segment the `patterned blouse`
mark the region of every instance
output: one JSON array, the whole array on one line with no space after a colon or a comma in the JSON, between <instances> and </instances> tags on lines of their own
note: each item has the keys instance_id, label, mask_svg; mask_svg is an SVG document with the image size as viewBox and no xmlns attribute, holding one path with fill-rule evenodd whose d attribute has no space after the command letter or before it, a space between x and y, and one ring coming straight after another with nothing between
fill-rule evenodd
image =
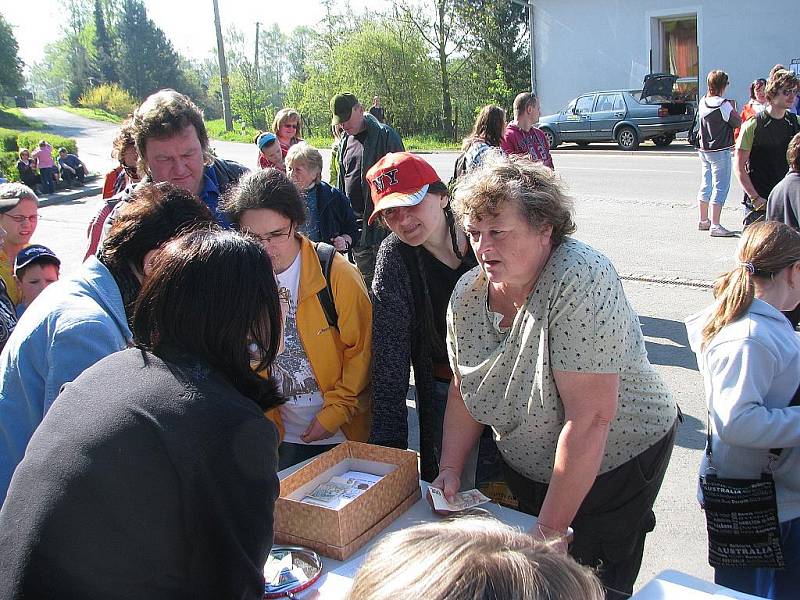
<instances>
[{"instance_id":1,"label":"patterned blouse","mask_svg":"<svg viewBox=\"0 0 800 600\"><path fill-rule=\"evenodd\" d=\"M448 311L448 349L452 369L460 375L462 397L473 418L492 427L500 452L512 468L532 480L547 483L552 474L557 442L564 423L564 410L552 371L620 374L618 408L610 430L599 474L605 473L627 462L658 442L673 427L677 411L675 401L648 359L638 317L629 304L616 271L607 258L582 242L569 238L554 249L523 309L518 312L511 327L499 327L503 317L488 308L488 282L479 266L463 276L455 287Z\"/></svg>"}]
</instances>

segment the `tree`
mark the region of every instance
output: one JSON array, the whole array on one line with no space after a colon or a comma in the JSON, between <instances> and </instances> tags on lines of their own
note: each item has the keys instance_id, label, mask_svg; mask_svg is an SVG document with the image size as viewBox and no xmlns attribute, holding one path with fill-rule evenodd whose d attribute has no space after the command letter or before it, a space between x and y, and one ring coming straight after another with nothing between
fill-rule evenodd
<instances>
[{"instance_id":1,"label":"tree","mask_svg":"<svg viewBox=\"0 0 800 600\"><path fill-rule=\"evenodd\" d=\"M305 82L307 78L306 63L308 59L309 51L313 46L317 36L313 29L301 26L294 29L288 38L287 57L289 76L289 81L297 81L301 83Z\"/></svg>"},{"instance_id":2,"label":"tree","mask_svg":"<svg viewBox=\"0 0 800 600\"><path fill-rule=\"evenodd\" d=\"M116 49L108 33L104 16L102 4L101 0L95 0L94 5L94 24L95 28L94 43L97 58L96 61L102 82L118 82L115 65L115 61Z\"/></svg>"},{"instance_id":3,"label":"tree","mask_svg":"<svg viewBox=\"0 0 800 600\"><path fill-rule=\"evenodd\" d=\"M19 56L19 47L12 29L10 25L0 13L0 96L7 95L15 95L23 85L22 69L23 63Z\"/></svg>"},{"instance_id":4,"label":"tree","mask_svg":"<svg viewBox=\"0 0 800 600\"><path fill-rule=\"evenodd\" d=\"M121 9L122 13L117 32L120 45L118 68L120 82L124 88L140 100L160 88L169 87L181 90L185 84L179 67L181 59L162 30L153 23L148 17L142 0L123 0Z\"/></svg>"},{"instance_id":5,"label":"tree","mask_svg":"<svg viewBox=\"0 0 800 600\"><path fill-rule=\"evenodd\" d=\"M402 0L396 5L404 19L413 24L436 55L439 76L442 108L442 116L441 121L443 133L450 139L453 135L453 113L448 62L451 56L461 51L467 37L458 20L458 14L455 8L454 0L433 0L426 6L411 3L407 0Z\"/></svg>"}]
</instances>

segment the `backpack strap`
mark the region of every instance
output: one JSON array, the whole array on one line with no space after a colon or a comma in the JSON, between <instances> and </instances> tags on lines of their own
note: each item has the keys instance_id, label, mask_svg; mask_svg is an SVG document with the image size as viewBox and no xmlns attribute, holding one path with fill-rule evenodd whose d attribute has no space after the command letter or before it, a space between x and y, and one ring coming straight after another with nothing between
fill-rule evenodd
<instances>
[{"instance_id":1,"label":"backpack strap","mask_svg":"<svg viewBox=\"0 0 800 600\"><path fill-rule=\"evenodd\" d=\"M335 305L331 281L331 268L336 250L334 246L323 242L316 242L314 245L326 282L326 287L319 291L317 295L329 326L333 327L338 329L338 314Z\"/></svg>"}]
</instances>

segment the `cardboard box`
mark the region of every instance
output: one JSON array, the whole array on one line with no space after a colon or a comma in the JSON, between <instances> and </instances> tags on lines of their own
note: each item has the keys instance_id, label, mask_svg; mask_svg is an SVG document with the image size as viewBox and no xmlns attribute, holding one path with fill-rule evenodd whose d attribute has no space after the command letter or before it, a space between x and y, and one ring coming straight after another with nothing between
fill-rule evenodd
<instances>
[{"instance_id":1,"label":"cardboard box","mask_svg":"<svg viewBox=\"0 0 800 600\"><path fill-rule=\"evenodd\" d=\"M310 547L325 556L343 561L375 536L415 503L421 497L417 458L415 452L347 441L316 458L281 481L281 491L276 503L274 516L275 542ZM301 499L321 484L349 470L357 470L384 476L381 480L347 505L338 510L302 503Z\"/></svg>"}]
</instances>

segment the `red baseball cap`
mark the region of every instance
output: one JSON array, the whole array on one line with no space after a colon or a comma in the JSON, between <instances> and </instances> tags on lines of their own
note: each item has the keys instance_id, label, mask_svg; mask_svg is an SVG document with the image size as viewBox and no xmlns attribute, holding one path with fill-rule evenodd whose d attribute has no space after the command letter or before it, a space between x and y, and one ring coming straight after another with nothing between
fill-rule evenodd
<instances>
[{"instance_id":1,"label":"red baseball cap","mask_svg":"<svg viewBox=\"0 0 800 600\"><path fill-rule=\"evenodd\" d=\"M373 211L368 220L370 226L375 220L381 211L390 208L415 206L421 202L427 193L429 185L441 181L440 177L429 163L415 154L404 152L388 153L372 166L366 174L366 178L369 184L374 206Z\"/></svg>"}]
</instances>

